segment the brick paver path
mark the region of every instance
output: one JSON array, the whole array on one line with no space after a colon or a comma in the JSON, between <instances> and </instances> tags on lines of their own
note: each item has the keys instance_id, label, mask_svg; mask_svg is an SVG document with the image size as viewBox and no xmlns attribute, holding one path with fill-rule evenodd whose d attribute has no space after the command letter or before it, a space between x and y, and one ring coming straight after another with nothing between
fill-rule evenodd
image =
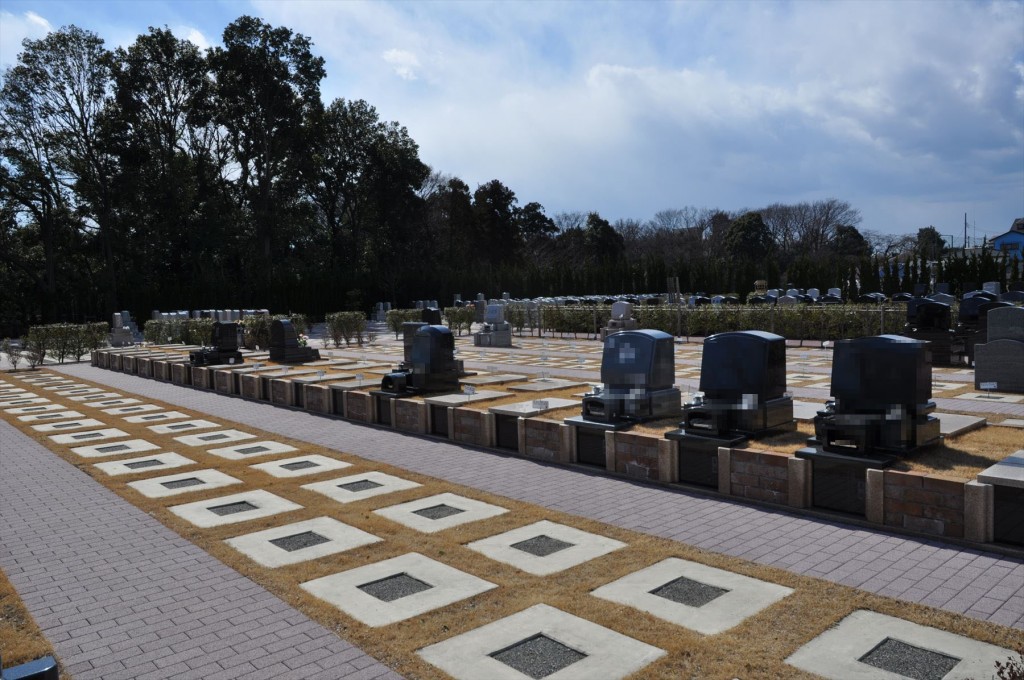
<instances>
[{"instance_id":1,"label":"brick paver path","mask_svg":"<svg viewBox=\"0 0 1024 680\"><path fill-rule=\"evenodd\" d=\"M416 436L136 377L80 364L57 369L72 375L280 434L512 498L807 575L814 576L888 596L926 604L1024 630L1024 560L932 540L894 535L881 531L679 491L641 485L631 481L469 448L442 440Z\"/></svg>"},{"instance_id":2,"label":"brick paver path","mask_svg":"<svg viewBox=\"0 0 1024 680\"><path fill-rule=\"evenodd\" d=\"M389 669L125 501L7 423L0 420L0 564L67 668L79 680L290 678L296 680L353 678L401 678Z\"/></svg>"}]
</instances>

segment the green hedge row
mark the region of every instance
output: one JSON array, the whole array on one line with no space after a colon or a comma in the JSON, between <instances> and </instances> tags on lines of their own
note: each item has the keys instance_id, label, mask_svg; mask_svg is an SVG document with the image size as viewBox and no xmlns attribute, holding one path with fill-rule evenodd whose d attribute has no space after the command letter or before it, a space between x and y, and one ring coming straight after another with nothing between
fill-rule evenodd
<instances>
[{"instance_id":1,"label":"green hedge row","mask_svg":"<svg viewBox=\"0 0 1024 680\"><path fill-rule=\"evenodd\" d=\"M364 312L337 312L327 314L325 318L327 332L335 347L340 347L342 339L348 346L354 338L359 345L363 345L364 341L372 341L372 334L368 332L367 320Z\"/></svg>"},{"instance_id":2,"label":"green hedge row","mask_svg":"<svg viewBox=\"0 0 1024 680\"><path fill-rule=\"evenodd\" d=\"M188 319L150 320L145 323L143 335L146 342L157 344L168 344L207 345L211 343L214 320L210 318ZM298 314L290 315L251 315L237 322L243 328L243 344L247 349L266 348L269 344L271 323L277 319L291 320L298 334L305 334L309 328L305 315Z\"/></svg>"},{"instance_id":3,"label":"green hedge row","mask_svg":"<svg viewBox=\"0 0 1024 680\"><path fill-rule=\"evenodd\" d=\"M84 324L56 324L41 326L33 326L28 329L23 346L24 355L33 368L42 364L47 355L56 358L59 363L63 363L68 359L79 361L81 357L91 351L107 345L110 326L104 322Z\"/></svg>"}]
</instances>

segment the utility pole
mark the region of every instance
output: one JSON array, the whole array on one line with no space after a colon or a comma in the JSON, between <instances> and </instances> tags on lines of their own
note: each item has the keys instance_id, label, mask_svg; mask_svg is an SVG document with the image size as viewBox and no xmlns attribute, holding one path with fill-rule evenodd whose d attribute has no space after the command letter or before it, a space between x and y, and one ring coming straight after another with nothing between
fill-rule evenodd
<instances>
[{"instance_id":1,"label":"utility pole","mask_svg":"<svg viewBox=\"0 0 1024 680\"><path fill-rule=\"evenodd\" d=\"M968 225L967 218L967 214L965 211L964 224L964 239L963 252L966 253L967 243L967 233Z\"/></svg>"}]
</instances>

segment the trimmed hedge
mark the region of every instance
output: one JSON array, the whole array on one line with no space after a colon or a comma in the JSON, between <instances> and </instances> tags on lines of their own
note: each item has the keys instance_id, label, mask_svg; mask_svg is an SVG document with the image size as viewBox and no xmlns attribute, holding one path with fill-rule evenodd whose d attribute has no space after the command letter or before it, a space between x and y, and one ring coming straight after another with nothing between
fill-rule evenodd
<instances>
[{"instance_id":1,"label":"trimmed hedge","mask_svg":"<svg viewBox=\"0 0 1024 680\"><path fill-rule=\"evenodd\" d=\"M395 335L397 340L401 332L402 324L406 322L416 322L421 321L423 312L419 309L392 309L387 312L386 319L387 326Z\"/></svg>"},{"instance_id":2,"label":"trimmed hedge","mask_svg":"<svg viewBox=\"0 0 1024 680\"><path fill-rule=\"evenodd\" d=\"M370 340L366 316L363 312L337 312L327 314L325 318L327 332L336 347L340 347L342 339L348 346L354 338L360 346L364 344L364 339Z\"/></svg>"},{"instance_id":3,"label":"trimmed hedge","mask_svg":"<svg viewBox=\"0 0 1024 680\"><path fill-rule=\"evenodd\" d=\"M47 355L56 358L59 363L63 363L68 359L78 362L84 354L107 345L109 330L109 326L105 321L85 324L55 324L30 327L26 335L24 346L26 357L33 368L42 364Z\"/></svg>"},{"instance_id":4,"label":"trimmed hedge","mask_svg":"<svg viewBox=\"0 0 1024 680\"><path fill-rule=\"evenodd\" d=\"M461 336L464 330L469 333L474 322L476 311L472 305L460 307L448 307L443 310L444 318L450 328L456 335Z\"/></svg>"},{"instance_id":5,"label":"trimmed hedge","mask_svg":"<svg viewBox=\"0 0 1024 680\"><path fill-rule=\"evenodd\" d=\"M190 319L160 320L150 320L145 323L143 331L143 336L146 342L157 344L172 344L179 343L204 346L211 343L214 319L208 318Z\"/></svg>"}]
</instances>

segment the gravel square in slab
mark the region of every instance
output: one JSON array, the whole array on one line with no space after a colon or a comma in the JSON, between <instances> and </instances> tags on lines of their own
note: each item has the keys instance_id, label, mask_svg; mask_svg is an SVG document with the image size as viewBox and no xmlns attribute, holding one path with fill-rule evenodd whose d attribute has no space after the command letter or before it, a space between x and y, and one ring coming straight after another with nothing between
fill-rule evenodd
<instances>
[{"instance_id":1,"label":"gravel square in slab","mask_svg":"<svg viewBox=\"0 0 1024 680\"><path fill-rule=\"evenodd\" d=\"M14 415L19 415L41 413L46 412L63 411L68 409L66 405L50 403L49 400L43 399L41 404L19 407L12 407L3 409L8 413Z\"/></svg>"},{"instance_id":2,"label":"gravel square in slab","mask_svg":"<svg viewBox=\"0 0 1024 680\"><path fill-rule=\"evenodd\" d=\"M312 531L308 531L272 540L271 539L270 543L288 552L294 552L294 551L319 545L330 541L330 539Z\"/></svg>"},{"instance_id":3,"label":"gravel square in slab","mask_svg":"<svg viewBox=\"0 0 1024 680\"><path fill-rule=\"evenodd\" d=\"M207 528L265 517L284 512L301 509L302 506L264 490L254 490L237 494L170 507L171 512L201 528Z\"/></svg>"},{"instance_id":4,"label":"gravel square in slab","mask_svg":"<svg viewBox=\"0 0 1024 680\"><path fill-rule=\"evenodd\" d=\"M241 483L242 481L216 470L199 470L191 472L181 473L131 482L127 484L143 495L150 498L160 498L190 492L218 488Z\"/></svg>"},{"instance_id":5,"label":"gravel square in slab","mask_svg":"<svg viewBox=\"0 0 1024 680\"><path fill-rule=\"evenodd\" d=\"M433 586L405 573L401 573L358 586L360 590L384 602L391 602L429 589Z\"/></svg>"},{"instance_id":6,"label":"gravel square in slab","mask_svg":"<svg viewBox=\"0 0 1024 680\"><path fill-rule=\"evenodd\" d=\"M50 400L42 397L33 397L31 398L23 398L0 401L0 408L10 412L17 412L17 408L33 405L52 403Z\"/></svg>"},{"instance_id":7,"label":"gravel square in slab","mask_svg":"<svg viewBox=\"0 0 1024 680\"><path fill-rule=\"evenodd\" d=\"M147 428L158 434L169 434L178 432L221 427L218 423L200 419L195 419L166 424L152 425Z\"/></svg>"},{"instance_id":8,"label":"gravel square in slab","mask_svg":"<svg viewBox=\"0 0 1024 680\"><path fill-rule=\"evenodd\" d=\"M540 535L527 540L512 544L511 547L539 557L545 557L565 549L570 548L574 545L568 542L559 540L546 535Z\"/></svg>"},{"instance_id":9,"label":"gravel square in slab","mask_svg":"<svg viewBox=\"0 0 1024 680\"><path fill-rule=\"evenodd\" d=\"M350 467L349 463L318 454L313 454L290 458L257 464L250 467L267 473L277 478L297 477Z\"/></svg>"},{"instance_id":10,"label":"gravel square in slab","mask_svg":"<svg viewBox=\"0 0 1024 680\"><path fill-rule=\"evenodd\" d=\"M224 542L263 566L273 568L319 558L379 542L380 538L332 518L320 517L313 519L277 527L232 538ZM293 538L310 534L322 537L324 541L295 548Z\"/></svg>"},{"instance_id":11,"label":"gravel square in slab","mask_svg":"<svg viewBox=\"0 0 1024 680\"><path fill-rule=\"evenodd\" d=\"M175 440L189 446L207 446L205 445L224 443L254 439L256 435L233 429L221 431L175 437Z\"/></svg>"},{"instance_id":12,"label":"gravel square in slab","mask_svg":"<svg viewBox=\"0 0 1024 680\"><path fill-rule=\"evenodd\" d=\"M542 634L538 634L489 656L536 680L545 678L585 658L588 656Z\"/></svg>"},{"instance_id":13,"label":"gravel square in slab","mask_svg":"<svg viewBox=\"0 0 1024 680\"><path fill-rule=\"evenodd\" d=\"M496 588L494 584L417 553L410 553L397 557L303 583L301 587L315 596L328 602L350 616L371 627L378 627L404 620ZM383 600L363 590L366 586L398 576L404 575L431 587L388 601Z\"/></svg>"},{"instance_id":14,"label":"gravel square in slab","mask_svg":"<svg viewBox=\"0 0 1024 680\"><path fill-rule=\"evenodd\" d=\"M137 405L125 406L103 409L103 412L110 415L126 415L163 410L162 407L154 404L141 404Z\"/></svg>"},{"instance_id":15,"label":"gravel square in slab","mask_svg":"<svg viewBox=\"0 0 1024 680\"><path fill-rule=\"evenodd\" d=\"M138 423L157 422L190 417L187 414L176 411L163 411L165 412L142 415L137 415L125 417L125 421L131 423Z\"/></svg>"},{"instance_id":16,"label":"gravel square in slab","mask_svg":"<svg viewBox=\"0 0 1024 680\"><path fill-rule=\"evenodd\" d=\"M54 443L61 444L73 444L88 441L99 441L129 436L127 433L116 428L107 428L82 432L65 434L51 435L49 437Z\"/></svg>"},{"instance_id":17,"label":"gravel square in slab","mask_svg":"<svg viewBox=\"0 0 1024 680\"><path fill-rule=\"evenodd\" d=\"M412 481L378 472L368 472L360 474L304 485L301 488L323 494L336 501L343 503L354 502L397 491L415 488L422 485Z\"/></svg>"},{"instance_id":18,"label":"gravel square in slab","mask_svg":"<svg viewBox=\"0 0 1024 680\"><path fill-rule=\"evenodd\" d=\"M539 604L512 615L420 650L419 656L458 680L520 680L524 677L547 677L580 680L599 678L603 680L617 680L637 672L666 654L664 650L636 640L589 621L544 604ZM517 662L523 665L518 669L508 664L516 655L508 656L507 652L514 649L519 651ZM570 655L560 649L565 648L576 654ZM553 666L569 661L559 669ZM530 659L531 652L537 656L535 660ZM551 642L540 641L541 636Z\"/></svg>"},{"instance_id":19,"label":"gravel square in slab","mask_svg":"<svg viewBox=\"0 0 1024 680\"><path fill-rule=\"evenodd\" d=\"M207 453L231 460L236 460L297 451L295 447L276 441L265 440L256 442L249 442L245 444L207 450Z\"/></svg>"},{"instance_id":20,"label":"gravel square in slab","mask_svg":"<svg viewBox=\"0 0 1024 680\"><path fill-rule=\"evenodd\" d=\"M32 422L55 421L67 419L76 419L84 417L83 413L71 410L63 411L57 411L55 410L42 413L34 413L18 416L18 420L24 422Z\"/></svg>"},{"instance_id":21,"label":"gravel square in slab","mask_svg":"<svg viewBox=\"0 0 1024 680\"><path fill-rule=\"evenodd\" d=\"M535 575L547 575L555 573L625 547L625 543L609 538L545 520L501 534L470 543L465 546L498 561L508 564ZM571 545L547 555L537 555L513 546L542 536Z\"/></svg>"},{"instance_id":22,"label":"gravel square in slab","mask_svg":"<svg viewBox=\"0 0 1024 680\"><path fill-rule=\"evenodd\" d=\"M159 449L159 446L145 440L138 439L121 441L116 444L97 444L72 448L71 451L82 457L102 457L114 455L122 455L130 453L139 453Z\"/></svg>"},{"instance_id":23,"label":"gravel square in slab","mask_svg":"<svg viewBox=\"0 0 1024 680\"><path fill-rule=\"evenodd\" d=\"M706 635L716 634L731 628L790 594L792 589L679 558L669 558L598 588L591 593L596 597L636 608L662 619ZM668 595L676 595L681 599L693 595L692 604L674 599ZM697 583L698 587L690 587L680 578ZM702 589L698 586L706 586L712 590ZM719 590L723 591L712 597Z\"/></svg>"},{"instance_id":24,"label":"gravel square in slab","mask_svg":"<svg viewBox=\"0 0 1024 680\"><path fill-rule=\"evenodd\" d=\"M413 501L376 510L375 514L382 516L423 533L435 533L456 526L490 518L509 512L505 508L451 493L443 493Z\"/></svg>"},{"instance_id":25,"label":"gravel square in slab","mask_svg":"<svg viewBox=\"0 0 1024 680\"><path fill-rule=\"evenodd\" d=\"M94 408L101 408L140 403L140 400L132 398L124 398L118 393L108 392L99 395L77 396L70 397L71 400L87 402L84 405Z\"/></svg>"},{"instance_id":26,"label":"gravel square in slab","mask_svg":"<svg viewBox=\"0 0 1024 680\"><path fill-rule=\"evenodd\" d=\"M892 654L902 647L882 644L891 639L918 650L914 654L925 652L958 659L957 663L942 676L943 680L965 680L969 678L991 677L996 661L1004 661L1012 655L1012 651L963 636L866 610L858 610L803 646L786 659L786 663L806 671L836 680L869 680L881 677L899 677L894 671L885 671L862 660L882 645L882 652L873 658L877 661L885 657L894 662Z\"/></svg>"},{"instance_id":27,"label":"gravel square in slab","mask_svg":"<svg viewBox=\"0 0 1024 680\"><path fill-rule=\"evenodd\" d=\"M70 420L59 422L41 424L32 426L32 429L42 432L54 432L67 431L90 427L102 426L105 424L100 421L95 419L86 418L84 419Z\"/></svg>"},{"instance_id":28,"label":"gravel square in slab","mask_svg":"<svg viewBox=\"0 0 1024 680\"><path fill-rule=\"evenodd\" d=\"M149 472L158 469L162 470L196 464L195 462L180 455L172 452L158 454L123 460L111 461L95 464L95 467L111 476Z\"/></svg>"},{"instance_id":29,"label":"gravel square in slab","mask_svg":"<svg viewBox=\"0 0 1024 680\"><path fill-rule=\"evenodd\" d=\"M55 394L59 396L65 396L67 397L81 395L93 395L103 393L107 390L98 388L86 387L79 388L55 390Z\"/></svg>"},{"instance_id":30,"label":"gravel square in slab","mask_svg":"<svg viewBox=\"0 0 1024 680\"><path fill-rule=\"evenodd\" d=\"M891 638L888 638L858 660L882 670L916 680L940 680L959 663L960 659L937 652L913 646Z\"/></svg>"}]
</instances>

